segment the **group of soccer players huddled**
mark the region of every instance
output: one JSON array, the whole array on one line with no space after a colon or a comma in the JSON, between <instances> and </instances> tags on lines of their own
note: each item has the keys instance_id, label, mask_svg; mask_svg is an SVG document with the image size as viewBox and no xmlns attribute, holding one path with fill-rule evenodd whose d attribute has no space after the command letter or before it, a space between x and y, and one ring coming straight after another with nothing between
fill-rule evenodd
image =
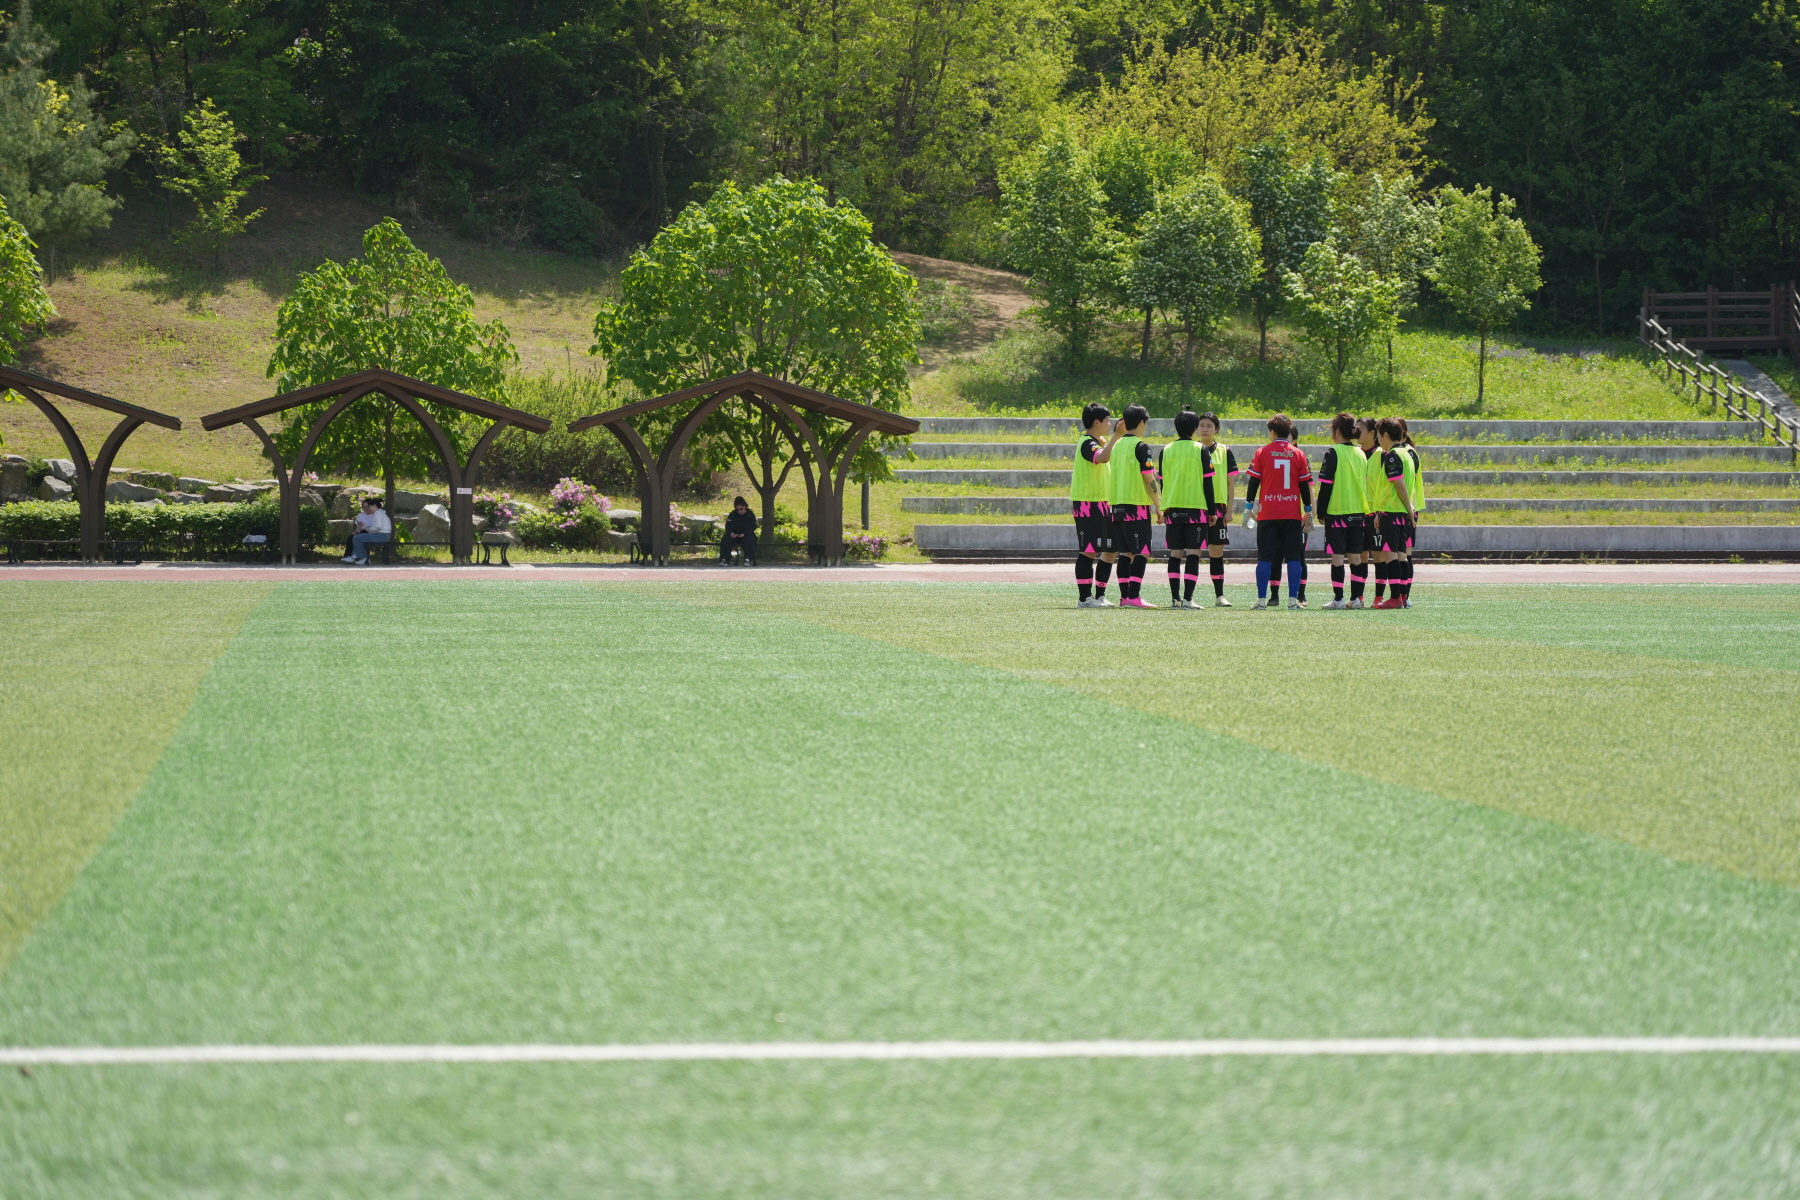
<instances>
[{"instance_id":1,"label":"group of soccer players huddled","mask_svg":"<svg viewBox=\"0 0 1800 1200\"><path fill-rule=\"evenodd\" d=\"M1257 610L1277 606L1285 563L1290 609L1307 608L1305 546L1316 508L1330 556L1333 597L1327 609L1410 607L1414 534L1424 502L1420 456L1402 418L1362 419L1340 412L1330 424L1331 443L1315 476L1289 417L1278 413L1267 421L1271 440L1256 451L1245 473L1245 528L1254 530L1257 543ZM1131 404L1116 420L1103 403L1087 405L1071 478L1071 497L1078 541L1076 575L1080 607L1110 607L1106 594L1116 567L1120 607L1155 608L1141 596L1156 524L1165 526L1171 608L1194 609L1201 557L1208 560L1215 607L1232 607L1224 595L1224 562L1238 462L1233 449L1219 441L1219 418L1185 408L1174 420L1176 439L1157 450L1142 439L1149 418L1145 407ZM1371 565L1375 575L1375 599L1367 604L1364 596Z\"/></svg>"}]
</instances>

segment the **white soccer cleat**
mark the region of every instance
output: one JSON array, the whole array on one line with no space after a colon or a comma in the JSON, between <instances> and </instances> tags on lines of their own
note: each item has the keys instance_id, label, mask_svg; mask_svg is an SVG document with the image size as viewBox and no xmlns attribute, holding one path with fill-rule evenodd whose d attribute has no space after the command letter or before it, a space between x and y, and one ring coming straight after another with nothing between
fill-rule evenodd
<instances>
[{"instance_id":1,"label":"white soccer cleat","mask_svg":"<svg viewBox=\"0 0 1800 1200\"><path fill-rule=\"evenodd\" d=\"M1214 603L1215 607L1226 608L1234 607L1232 602L1222 596L1216 598Z\"/></svg>"},{"instance_id":2,"label":"white soccer cleat","mask_svg":"<svg viewBox=\"0 0 1800 1200\"><path fill-rule=\"evenodd\" d=\"M1358 597L1351 600L1347 603L1346 607L1350 609L1365 609L1367 606L1363 597Z\"/></svg>"},{"instance_id":3,"label":"white soccer cleat","mask_svg":"<svg viewBox=\"0 0 1800 1200\"><path fill-rule=\"evenodd\" d=\"M1270 606L1269 601L1264 598L1259 598L1252 607L1256 610L1267 610Z\"/></svg>"},{"instance_id":4,"label":"white soccer cleat","mask_svg":"<svg viewBox=\"0 0 1800 1200\"><path fill-rule=\"evenodd\" d=\"M1343 599L1335 599L1323 606L1325 609L1338 610L1346 609L1349 605Z\"/></svg>"},{"instance_id":5,"label":"white soccer cleat","mask_svg":"<svg viewBox=\"0 0 1800 1200\"><path fill-rule=\"evenodd\" d=\"M1290 599L1287 606L1291 610L1307 609L1307 601L1295 599Z\"/></svg>"}]
</instances>

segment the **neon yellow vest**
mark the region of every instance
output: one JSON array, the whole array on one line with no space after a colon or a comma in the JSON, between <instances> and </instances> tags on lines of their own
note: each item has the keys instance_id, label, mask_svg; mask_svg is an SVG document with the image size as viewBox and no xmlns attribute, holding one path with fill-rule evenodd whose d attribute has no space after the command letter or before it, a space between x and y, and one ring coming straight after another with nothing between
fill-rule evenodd
<instances>
[{"instance_id":1,"label":"neon yellow vest","mask_svg":"<svg viewBox=\"0 0 1800 1200\"><path fill-rule=\"evenodd\" d=\"M1402 459L1406 485L1415 510L1422 513L1426 508L1419 454L1415 447L1407 446L1402 448Z\"/></svg>"},{"instance_id":2,"label":"neon yellow vest","mask_svg":"<svg viewBox=\"0 0 1800 1200\"><path fill-rule=\"evenodd\" d=\"M1382 452L1379 447L1373 452L1366 454L1366 492L1364 500L1366 515L1384 511L1393 511L1392 504L1396 503L1394 491L1386 476L1382 463Z\"/></svg>"},{"instance_id":3,"label":"neon yellow vest","mask_svg":"<svg viewBox=\"0 0 1800 1200\"><path fill-rule=\"evenodd\" d=\"M1213 470L1213 492L1215 505L1224 504L1230 484L1229 466L1231 450L1225 443L1216 440L1211 450Z\"/></svg>"},{"instance_id":4,"label":"neon yellow vest","mask_svg":"<svg viewBox=\"0 0 1800 1200\"><path fill-rule=\"evenodd\" d=\"M1190 439L1179 439L1164 446L1161 457L1162 485L1162 500L1164 508L1179 508L1202 509L1206 508L1204 474L1199 445Z\"/></svg>"},{"instance_id":5,"label":"neon yellow vest","mask_svg":"<svg viewBox=\"0 0 1800 1200\"><path fill-rule=\"evenodd\" d=\"M1111 504L1149 506L1150 498L1136 456L1136 448L1141 442L1141 438L1127 435L1119 438L1114 444L1111 454L1111 464L1116 464L1118 469L1110 471L1108 498Z\"/></svg>"},{"instance_id":6,"label":"neon yellow vest","mask_svg":"<svg viewBox=\"0 0 1800 1200\"><path fill-rule=\"evenodd\" d=\"M1070 497L1072 501L1105 502L1109 497L1109 464L1095 464L1086 460L1080 453L1081 442L1087 440L1085 434L1077 444L1071 476L1071 488Z\"/></svg>"},{"instance_id":7,"label":"neon yellow vest","mask_svg":"<svg viewBox=\"0 0 1800 1200\"><path fill-rule=\"evenodd\" d=\"M1329 515L1365 515L1365 495L1367 479L1367 461L1359 446L1346 444L1332 446L1335 453L1335 468Z\"/></svg>"}]
</instances>

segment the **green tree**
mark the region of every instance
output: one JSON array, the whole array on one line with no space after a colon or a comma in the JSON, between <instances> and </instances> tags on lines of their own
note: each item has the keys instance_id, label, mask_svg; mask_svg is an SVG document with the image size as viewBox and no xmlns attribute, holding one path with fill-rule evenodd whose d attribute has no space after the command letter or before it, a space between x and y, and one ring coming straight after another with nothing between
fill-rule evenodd
<instances>
[{"instance_id":1,"label":"green tree","mask_svg":"<svg viewBox=\"0 0 1800 1200\"><path fill-rule=\"evenodd\" d=\"M849 203L830 203L818 183L777 178L747 191L727 183L705 202L691 205L631 259L621 278L621 298L602 305L595 318L593 353L607 359L609 388L627 384L646 397L662 394L748 369L894 412L910 394L907 366L917 361L918 326L910 300L914 280L873 239L869 220ZM717 467L737 457L762 498L764 537L773 533L775 497L796 460L782 428L763 411L733 404L722 407L704 428ZM887 458L875 444L864 444L851 469L858 479L888 478ZM847 425L808 418L827 444L847 434ZM670 413L662 419L671 425L684 414Z\"/></svg>"},{"instance_id":2,"label":"green tree","mask_svg":"<svg viewBox=\"0 0 1800 1200\"><path fill-rule=\"evenodd\" d=\"M1095 174L1106 197L1107 211L1120 231L1133 237L1141 235L1143 223L1156 207L1158 194L1193 174L1193 158L1180 143L1166 143L1149 138L1128 127L1118 126L1106 131L1098 140L1094 150ZM1154 308L1145 304L1140 361L1148 361ZM1137 304L1130 296L1123 296L1124 303Z\"/></svg>"},{"instance_id":3,"label":"green tree","mask_svg":"<svg viewBox=\"0 0 1800 1200\"><path fill-rule=\"evenodd\" d=\"M1190 385L1196 339L1210 335L1235 309L1241 294L1256 284L1260 264L1257 240L1246 205L1230 195L1217 177L1207 172L1181 187L1162 192L1146 220L1126 273L1128 296L1133 304L1172 311L1180 317L1186 333L1183 381L1184 395Z\"/></svg>"},{"instance_id":4,"label":"green tree","mask_svg":"<svg viewBox=\"0 0 1800 1200\"><path fill-rule=\"evenodd\" d=\"M1083 151L1067 129L1057 130L1011 166L1000 181L1007 211L1003 227L1010 259L1030 276L1029 286L1042 302L1041 321L1063 337L1065 353L1072 362L1084 356L1094 329L1117 290L1124 241L1107 210L1107 197L1096 176L1092 156Z\"/></svg>"},{"instance_id":5,"label":"green tree","mask_svg":"<svg viewBox=\"0 0 1800 1200\"><path fill-rule=\"evenodd\" d=\"M397 221L390 217L364 232L361 257L341 263L330 260L302 275L277 314L277 343L266 370L284 392L319 384L357 371L382 368L491 400L505 400L509 371L519 359L506 326L497 319L482 325L474 321L472 292L450 278L442 263L413 245ZM347 471L380 470L391 505L399 470L422 476L438 458L435 445L417 422L390 397L372 395L356 401L327 428L315 451L325 462ZM275 441L291 457L309 426L330 402L292 409ZM459 411L428 401L421 401L463 451L472 419Z\"/></svg>"},{"instance_id":6,"label":"green tree","mask_svg":"<svg viewBox=\"0 0 1800 1200\"><path fill-rule=\"evenodd\" d=\"M1325 239L1307 248L1298 271L1284 271L1283 278L1288 298L1294 303L1307 340L1324 353L1331 378L1333 401L1341 401L1344 376L1353 358L1374 337L1390 334L1398 317L1398 288L1348 251Z\"/></svg>"},{"instance_id":7,"label":"green tree","mask_svg":"<svg viewBox=\"0 0 1800 1200\"><path fill-rule=\"evenodd\" d=\"M108 224L121 201L105 194L106 173L123 163L136 139L126 130L106 126L92 109L90 94L79 74L67 88L46 76L40 66L55 50L55 43L39 33L33 25L30 4L22 4L4 43L0 43L0 194L14 217L48 253L48 276L54 278L56 245L78 241Z\"/></svg>"},{"instance_id":8,"label":"green tree","mask_svg":"<svg viewBox=\"0 0 1800 1200\"><path fill-rule=\"evenodd\" d=\"M1413 199L1413 181L1406 175L1387 177L1377 173L1368 181L1367 190L1350 211L1350 249L1378 275L1395 287L1397 320L1417 305L1417 282L1432 262L1438 230L1438 208ZM1387 367L1390 380L1394 372L1392 331L1386 337Z\"/></svg>"},{"instance_id":9,"label":"green tree","mask_svg":"<svg viewBox=\"0 0 1800 1200\"><path fill-rule=\"evenodd\" d=\"M1531 306L1531 294L1542 286L1538 274L1540 251L1523 222L1511 215L1516 205L1510 197L1493 195L1485 185L1465 192L1451 186L1440 192L1438 202L1440 231L1437 256L1426 276L1463 317L1477 325L1479 340L1477 404L1484 400L1486 343L1490 329L1501 328Z\"/></svg>"},{"instance_id":10,"label":"green tree","mask_svg":"<svg viewBox=\"0 0 1800 1200\"><path fill-rule=\"evenodd\" d=\"M161 186L189 199L197 210L192 221L174 236L177 243L193 242L212 253L217 268L224 243L241 234L264 209L241 215L237 207L251 186L268 177L247 172L235 144L243 140L227 113L214 107L210 100L204 100L188 112L177 136L178 146L165 145L159 149Z\"/></svg>"},{"instance_id":11,"label":"green tree","mask_svg":"<svg viewBox=\"0 0 1800 1200\"><path fill-rule=\"evenodd\" d=\"M33 244L26 230L7 213L4 199L0 199L0 362L11 363L15 360L32 326L43 324L57 314L41 281L39 267L33 252ZM22 403L22 398L10 390L0 390L0 400ZM0 434L0 446L4 446L4 437Z\"/></svg>"},{"instance_id":12,"label":"green tree","mask_svg":"<svg viewBox=\"0 0 1800 1200\"><path fill-rule=\"evenodd\" d=\"M1244 148L1239 154L1240 195L1249 205L1252 224L1257 231L1262 257L1262 276L1252 291L1259 334L1259 362L1267 362L1267 326L1286 295L1284 273L1298 268L1308 248L1329 235L1332 199L1343 176L1330 168L1322 152L1315 152L1304 165L1295 162L1285 137Z\"/></svg>"}]
</instances>

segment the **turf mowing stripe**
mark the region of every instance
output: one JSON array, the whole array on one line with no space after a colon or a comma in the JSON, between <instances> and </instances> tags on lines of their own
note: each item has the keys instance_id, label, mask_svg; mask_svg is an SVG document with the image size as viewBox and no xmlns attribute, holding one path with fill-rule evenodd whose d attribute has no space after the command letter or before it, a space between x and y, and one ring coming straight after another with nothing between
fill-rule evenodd
<instances>
[{"instance_id":1,"label":"turf mowing stripe","mask_svg":"<svg viewBox=\"0 0 1800 1200\"><path fill-rule=\"evenodd\" d=\"M5 761L0 773L0 977L36 923L54 906L137 793L181 721L210 666L238 631L246 614L272 590L269 584L73 583L0 580L0 613L6 614L0 652L0 731L4 731Z\"/></svg>"},{"instance_id":2,"label":"turf mowing stripe","mask_svg":"<svg viewBox=\"0 0 1800 1200\"><path fill-rule=\"evenodd\" d=\"M1716 1037L1599 1037L1519 1038L1218 1039L1152 1041L978 1042L711 1043L624 1045L213 1045L209 1046L0 1048L0 1065L52 1065L79 1066L326 1063L450 1064L870 1060L992 1060L1083 1059L1540 1056L1588 1055L1800 1054L1800 1038Z\"/></svg>"},{"instance_id":3,"label":"turf mowing stripe","mask_svg":"<svg viewBox=\"0 0 1800 1200\"><path fill-rule=\"evenodd\" d=\"M1414 613L1076 610L1070 597L1034 585L869 585L860 589L799 589L764 583L667 585L646 582L632 590L695 604L754 606L867 638L1044 681L1366 777L1591 831L1668 856L1793 886L1800 885L1800 758L1777 732L1781 714L1800 710L1800 623L1790 614L1713 608L1694 610L1680 589L1605 589L1636 606L1596 603L1592 590L1547 589L1535 596L1512 589L1459 588L1439 618ZM1742 662L1695 662L1680 658L1683 646L1716 631Z\"/></svg>"}]
</instances>

